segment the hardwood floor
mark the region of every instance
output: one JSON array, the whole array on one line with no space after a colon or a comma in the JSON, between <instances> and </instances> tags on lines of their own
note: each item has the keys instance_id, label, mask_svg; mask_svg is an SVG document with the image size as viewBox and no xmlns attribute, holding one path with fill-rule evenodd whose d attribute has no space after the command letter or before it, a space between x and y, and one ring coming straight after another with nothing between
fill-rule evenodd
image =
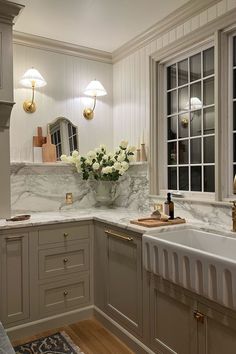
<instances>
[{"instance_id":1,"label":"hardwood floor","mask_svg":"<svg viewBox=\"0 0 236 354\"><path fill-rule=\"evenodd\" d=\"M58 328L41 333L37 335L17 340L12 343L14 347L15 346L32 341L33 340L45 336L47 336L58 331L65 331L71 338L75 344L79 346L81 350L86 354L135 354L117 338L101 325L97 320L93 319L89 319L67 326Z\"/></svg>"}]
</instances>

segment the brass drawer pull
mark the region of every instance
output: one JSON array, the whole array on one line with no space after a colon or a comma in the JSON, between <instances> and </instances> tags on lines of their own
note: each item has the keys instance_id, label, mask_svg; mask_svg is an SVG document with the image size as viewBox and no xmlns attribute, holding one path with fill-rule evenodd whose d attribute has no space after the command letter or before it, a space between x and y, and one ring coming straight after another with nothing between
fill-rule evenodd
<instances>
[{"instance_id":1,"label":"brass drawer pull","mask_svg":"<svg viewBox=\"0 0 236 354\"><path fill-rule=\"evenodd\" d=\"M194 310L194 318L199 322L204 323L204 318L205 318L204 314L203 314L200 312L196 310L195 312Z\"/></svg>"},{"instance_id":2,"label":"brass drawer pull","mask_svg":"<svg viewBox=\"0 0 236 354\"><path fill-rule=\"evenodd\" d=\"M25 236L23 235L19 235L15 236L11 236L5 237L5 240L11 241L12 240L19 240L23 238Z\"/></svg>"},{"instance_id":3,"label":"brass drawer pull","mask_svg":"<svg viewBox=\"0 0 236 354\"><path fill-rule=\"evenodd\" d=\"M65 232L64 235L65 239L66 238L70 235L69 234Z\"/></svg>"},{"instance_id":4,"label":"brass drawer pull","mask_svg":"<svg viewBox=\"0 0 236 354\"><path fill-rule=\"evenodd\" d=\"M105 230L105 232L107 235L108 236L109 236L120 239L124 241L131 242L133 242L133 238L123 235L116 233L110 230Z\"/></svg>"},{"instance_id":5,"label":"brass drawer pull","mask_svg":"<svg viewBox=\"0 0 236 354\"><path fill-rule=\"evenodd\" d=\"M64 296L67 296L68 295L68 291L65 290L64 292Z\"/></svg>"},{"instance_id":6,"label":"brass drawer pull","mask_svg":"<svg viewBox=\"0 0 236 354\"><path fill-rule=\"evenodd\" d=\"M64 258L63 261L65 263L69 262L68 261L68 258Z\"/></svg>"}]
</instances>

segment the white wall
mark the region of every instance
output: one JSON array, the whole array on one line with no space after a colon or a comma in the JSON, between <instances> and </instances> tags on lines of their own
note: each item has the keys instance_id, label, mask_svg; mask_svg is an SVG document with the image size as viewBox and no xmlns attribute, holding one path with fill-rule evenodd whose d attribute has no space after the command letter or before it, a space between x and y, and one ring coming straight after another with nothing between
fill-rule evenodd
<instances>
[{"instance_id":1,"label":"white wall","mask_svg":"<svg viewBox=\"0 0 236 354\"><path fill-rule=\"evenodd\" d=\"M45 135L46 134L47 124L59 116L64 116L71 120L74 124L78 125L79 131L79 149L82 154L104 142L109 148L113 147L112 90L112 65L104 63L61 54L45 50L38 49L16 44L14 46L14 81L15 93L14 98L16 103L13 109L11 119L11 161L33 161L32 154L32 136L35 135L37 126L42 126ZM37 109L35 113L31 114L26 113L22 108L22 104L25 99L31 99L31 94L30 89L24 88L19 84L19 80L26 70L33 66L38 69L47 82L47 86L36 90L35 100L37 105ZM98 99L94 119L90 121L85 120L82 113L86 102L91 106L91 99L83 96L83 91L88 83L95 78L100 80L109 94Z\"/></svg>"},{"instance_id":2,"label":"white wall","mask_svg":"<svg viewBox=\"0 0 236 354\"><path fill-rule=\"evenodd\" d=\"M187 34L197 30L204 25L236 7L236 0L223 0L199 14L187 20L182 24L152 41L151 43L140 49L123 59L114 64L113 69L113 93L114 97L113 104L114 134L114 146L118 143L123 136L133 144L137 145L140 137L144 130L145 140L148 146L149 128L149 118L150 114L149 103L149 99L150 95L149 90L150 83L149 76L149 56L154 53Z\"/></svg>"}]
</instances>

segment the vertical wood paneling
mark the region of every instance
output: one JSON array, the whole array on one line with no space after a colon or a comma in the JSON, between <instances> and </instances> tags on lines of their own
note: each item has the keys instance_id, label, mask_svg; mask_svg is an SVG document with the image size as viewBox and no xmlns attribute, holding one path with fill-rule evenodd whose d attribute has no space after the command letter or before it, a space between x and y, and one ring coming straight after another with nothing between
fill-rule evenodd
<instances>
[{"instance_id":1,"label":"vertical wood paneling","mask_svg":"<svg viewBox=\"0 0 236 354\"><path fill-rule=\"evenodd\" d=\"M128 57L114 64L113 76L114 84L114 100L113 104L114 116L114 143L116 144L123 135L131 143L137 145L138 140L144 129L145 133L145 141L148 145L149 132L150 100L149 59L151 54L159 50L165 46L191 32L196 30L211 21L236 7L236 0L222 0L222 1L190 19L173 29L169 32L164 34L145 47L136 51ZM125 94L122 100L117 100L118 94L125 86ZM117 118L121 116L126 117L119 123ZM126 61L125 69L121 64ZM125 82L120 82L124 80Z\"/></svg>"},{"instance_id":2,"label":"vertical wood paneling","mask_svg":"<svg viewBox=\"0 0 236 354\"><path fill-rule=\"evenodd\" d=\"M19 45L14 45L14 69L15 105L13 109L11 120L11 161L33 161L32 150L32 136L35 135L37 126L42 126L45 135L46 134L47 124L52 121L57 117L62 116L66 117L79 127L79 148L81 153L85 153L89 150L103 143L107 144L110 150L113 146L113 130L112 107L113 91L112 76L112 65L104 63L56 53L32 48ZM47 82L47 86L36 90L35 101L36 99L37 111L33 114L28 114L23 111L22 106L23 101L31 96L30 89L23 88L18 82L26 70L33 66L38 69L44 77ZM90 121L85 120L82 113L85 106L92 104L92 99L84 97L83 91L88 83L95 78L102 82L108 93L108 95L98 99L94 119Z\"/></svg>"}]
</instances>

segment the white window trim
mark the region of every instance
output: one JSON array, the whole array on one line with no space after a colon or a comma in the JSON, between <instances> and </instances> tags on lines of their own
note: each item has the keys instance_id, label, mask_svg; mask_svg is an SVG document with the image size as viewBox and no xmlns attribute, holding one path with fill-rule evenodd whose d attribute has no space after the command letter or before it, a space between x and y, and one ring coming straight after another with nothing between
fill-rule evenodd
<instances>
[{"instance_id":1,"label":"white window trim","mask_svg":"<svg viewBox=\"0 0 236 354\"><path fill-rule=\"evenodd\" d=\"M213 39L215 47L215 121L216 157L215 161L216 165L216 170L215 174L216 178L215 189L215 193L190 192L186 199L197 200L222 201L226 202L234 196L230 196L230 183L229 164L233 162L229 158L228 148L229 138L229 121L231 117L229 112L228 95L228 75L224 75L228 70L228 35L236 30L235 15L235 10L230 13L221 17L212 23L205 26L198 31L192 33L150 56L150 89L151 93L150 100L150 196L157 196L166 192L162 187L165 177L163 173L164 165L164 146L161 132L165 129L164 122L161 118L163 111L163 104L157 86L157 80L162 88L164 84L163 73L163 61L175 60L175 57L190 51ZM221 121L219 117L224 117Z\"/></svg>"},{"instance_id":2,"label":"white window trim","mask_svg":"<svg viewBox=\"0 0 236 354\"><path fill-rule=\"evenodd\" d=\"M178 62L182 60L188 59L193 55L201 53L201 56L203 56L203 52L208 49L214 47L214 41L212 40L211 42L204 44L193 50L191 50L173 60L166 62L164 62L160 65L164 65L164 76L165 88L164 86L165 100L164 110L163 114L166 120L164 135L165 139L164 144L166 146L165 153L165 175L164 173L165 182L163 186L166 193L167 187L168 175L167 173L168 167L173 167L167 164L168 155L167 154L167 120L170 115L168 117L166 108L167 82L167 67ZM202 163L196 164L190 164L190 149L189 152L189 163L185 165L186 167L193 166L202 166L202 174L201 178L202 182L202 191L191 191L179 190L182 195L194 197L200 193L208 193L208 197L214 197L214 193L208 192L203 191L204 187L203 170L204 166L211 165L215 166L215 162L207 164L203 162L203 158L204 150L202 144L201 149L202 159ZM215 70L214 74L207 76L193 82L189 81L187 87L189 88L193 84L200 82L201 84L201 90L204 81L213 77L215 82ZM178 150L178 142L182 140L186 140L190 141L196 138L189 135L188 137L181 139L175 139L177 146L177 152ZM214 136L215 140L215 132L212 134L204 134L198 136L201 138L201 144L203 143L203 139L209 136ZM203 114L204 108L209 108L214 107L215 111L215 98L213 104L201 108L202 116L202 125L203 123ZM181 166L177 163L177 184L179 184L178 178L179 176L178 167L185 167ZM179 112L172 115L173 116L178 116L185 112ZM191 174L189 174L189 189L191 185ZM200 64L203 65L203 57ZM190 109L187 113L190 114ZM203 72L203 67L201 69ZM188 64L189 66L189 59Z\"/></svg>"}]
</instances>

